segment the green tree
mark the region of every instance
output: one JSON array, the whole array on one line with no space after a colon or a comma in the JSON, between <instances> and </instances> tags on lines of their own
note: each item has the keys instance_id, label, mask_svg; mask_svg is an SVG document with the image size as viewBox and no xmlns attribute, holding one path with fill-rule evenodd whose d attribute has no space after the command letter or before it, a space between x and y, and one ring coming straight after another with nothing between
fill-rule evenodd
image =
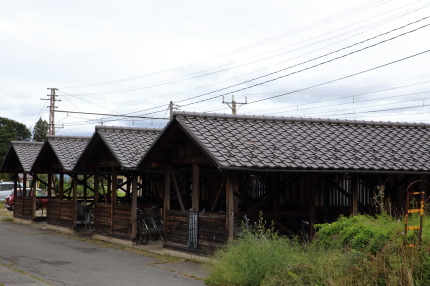
<instances>
[{"instance_id":1,"label":"green tree","mask_svg":"<svg viewBox=\"0 0 430 286\"><path fill-rule=\"evenodd\" d=\"M0 162L3 162L4 158L10 147L10 141L27 141L31 139L31 133L29 129L25 125L14 120L9 119L0 117Z\"/></svg>"},{"instance_id":2,"label":"green tree","mask_svg":"<svg viewBox=\"0 0 430 286\"><path fill-rule=\"evenodd\" d=\"M39 142L43 142L45 140L48 130L48 124L46 120L42 120L42 118L40 118L36 123L34 127L33 134L33 141Z\"/></svg>"}]
</instances>

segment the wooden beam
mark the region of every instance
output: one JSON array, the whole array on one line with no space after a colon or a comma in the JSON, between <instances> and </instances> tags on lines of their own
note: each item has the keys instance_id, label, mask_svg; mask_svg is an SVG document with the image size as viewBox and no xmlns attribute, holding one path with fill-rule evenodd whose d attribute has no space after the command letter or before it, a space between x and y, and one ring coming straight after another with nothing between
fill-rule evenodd
<instances>
[{"instance_id":1,"label":"wooden beam","mask_svg":"<svg viewBox=\"0 0 430 286\"><path fill-rule=\"evenodd\" d=\"M170 209L170 204L171 184L171 176L172 172L171 170L167 170L165 173L164 184L164 203L163 218L165 225L167 222L167 211L171 210Z\"/></svg>"},{"instance_id":2,"label":"wooden beam","mask_svg":"<svg viewBox=\"0 0 430 286\"><path fill-rule=\"evenodd\" d=\"M22 201L22 205L20 211L20 213L21 217L22 217L24 213L24 204L25 198L27 191L27 173L24 173L23 176L23 184L22 199L21 197Z\"/></svg>"},{"instance_id":3,"label":"wooden beam","mask_svg":"<svg viewBox=\"0 0 430 286\"><path fill-rule=\"evenodd\" d=\"M77 210L77 188L78 182L76 178L74 178L72 179L72 183L73 201L73 210ZM73 212L72 217L72 225L74 229L76 227L77 217L77 212L75 211L71 211Z\"/></svg>"},{"instance_id":4,"label":"wooden beam","mask_svg":"<svg viewBox=\"0 0 430 286\"><path fill-rule=\"evenodd\" d=\"M137 230L136 223L137 225L137 176L138 175L134 174L131 179L132 179L131 186L131 234L131 238L134 239L136 238Z\"/></svg>"},{"instance_id":5,"label":"wooden beam","mask_svg":"<svg viewBox=\"0 0 430 286\"><path fill-rule=\"evenodd\" d=\"M87 187L88 175L84 175L83 178L84 184L83 184L84 200L87 200Z\"/></svg>"},{"instance_id":6,"label":"wooden beam","mask_svg":"<svg viewBox=\"0 0 430 286\"><path fill-rule=\"evenodd\" d=\"M14 176L14 196L15 200L18 200L17 193L18 193L18 189L19 177L18 173L15 173ZM16 207L13 212L13 216L15 217L17 213L16 212ZM21 191L22 193L22 189L21 187Z\"/></svg>"},{"instance_id":7,"label":"wooden beam","mask_svg":"<svg viewBox=\"0 0 430 286\"><path fill-rule=\"evenodd\" d=\"M114 210L116 205L117 199L117 176L118 174L117 169L118 168L114 167L112 169L111 192L111 234L113 234L114 224Z\"/></svg>"},{"instance_id":8,"label":"wooden beam","mask_svg":"<svg viewBox=\"0 0 430 286\"><path fill-rule=\"evenodd\" d=\"M175 176L173 170L171 170L171 177L176 194L182 211L185 211L184 202L183 204L182 198L181 196L179 187Z\"/></svg>"},{"instance_id":9,"label":"wooden beam","mask_svg":"<svg viewBox=\"0 0 430 286\"><path fill-rule=\"evenodd\" d=\"M332 184L335 188L336 189L348 198L351 199L351 195L346 191L338 185L333 181ZM362 203L358 202L359 207L360 206L361 206L365 207L364 206Z\"/></svg>"},{"instance_id":10,"label":"wooden beam","mask_svg":"<svg viewBox=\"0 0 430 286\"><path fill-rule=\"evenodd\" d=\"M99 191L100 177L99 173L96 172L94 175L94 191L93 189L94 195L94 204L97 205L99 201Z\"/></svg>"},{"instance_id":11,"label":"wooden beam","mask_svg":"<svg viewBox=\"0 0 430 286\"><path fill-rule=\"evenodd\" d=\"M192 176L192 209L195 211L199 211L200 193L200 169L198 165L194 163L193 165Z\"/></svg>"},{"instance_id":12,"label":"wooden beam","mask_svg":"<svg viewBox=\"0 0 430 286\"><path fill-rule=\"evenodd\" d=\"M64 189L64 174L61 170L60 174L59 185L59 218L61 224L61 216L62 208L62 204Z\"/></svg>"},{"instance_id":13,"label":"wooden beam","mask_svg":"<svg viewBox=\"0 0 430 286\"><path fill-rule=\"evenodd\" d=\"M225 183L225 179L221 184L219 188L218 189L215 199L211 207L210 211L213 212L218 202L222 189Z\"/></svg>"},{"instance_id":14,"label":"wooden beam","mask_svg":"<svg viewBox=\"0 0 430 286\"><path fill-rule=\"evenodd\" d=\"M33 179L32 182L31 199L32 197L32 219L33 221L36 217L36 184L37 176L36 174L32 174Z\"/></svg>"},{"instance_id":15,"label":"wooden beam","mask_svg":"<svg viewBox=\"0 0 430 286\"><path fill-rule=\"evenodd\" d=\"M53 180L53 175L50 171L48 174L47 192L48 198L48 205L46 209L47 213L47 218L49 218L49 209L50 201L52 200L52 196Z\"/></svg>"},{"instance_id":16,"label":"wooden beam","mask_svg":"<svg viewBox=\"0 0 430 286\"><path fill-rule=\"evenodd\" d=\"M102 168L111 167L111 168L115 167L119 167L121 165L116 161L105 161L103 162L98 162L96 165L97 168Z\"/></svg>"}]
</instances>

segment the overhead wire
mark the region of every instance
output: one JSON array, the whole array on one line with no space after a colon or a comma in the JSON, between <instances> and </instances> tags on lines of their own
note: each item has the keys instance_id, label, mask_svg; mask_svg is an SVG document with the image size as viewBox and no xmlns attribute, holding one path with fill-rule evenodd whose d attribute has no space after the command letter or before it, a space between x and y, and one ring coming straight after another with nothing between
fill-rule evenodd
<instances>
[{"instance_id":1,"label":"overhead wire","mask_svg":"<svg viewBox=\"0 0 430 286\"><path fill-rule=\"evenodd\" d=\"M252 62L221 69L213 72L207 72L211 70L230 65L228 64L221 66L190 74L178 78L151 83L149 85L120 89L103 92L95 93L88 93L94 95L98 95L128 92L157 87L168 85L207 76L222 72L246 65L269 59L274 56L271 56ZM408 12L390 17L392 19L397 19L401 16L407 15L413 12L417 11L426 7L430 6L430 4L426 4L426 5ZM350 26L345 26L334 31L336 31L344 29ZM351 31L345 32L347 34L351 37ZM269 68L265 66L265 68L256 70L259 71ZM333 31L323 34L324 35L329 34L335 32ZM275 56L278 56L287 53L285 52ZM397 8L390 11L394 11L401 8ZM261 55L265 55L271 52L267 52ZM161 95L164 96L173 95L171 94ZM279 65L279 63L276 64L268 67ZM385 12L381 15L387 14L389 12ZM246 74L245 75L250 74L256 71L255 71ZM401 7L409 6L410 4L406 5ZM296 45L300 43L296 43L291 45ZM203 72L206 72L206 73L198 75ZM354 24L364 22L361 21ZM172 94L179 94L176 92ZM419 2L419 0L414 3ZM196 74L196 76L191 76ZM315 50L316 51L322 48ZM317 36L319 37L323 35ZM316 43L310 44L312 45ZM304 41L305 42L309 40ZM239 76L240 77L244 75ZM287 51L288 52L292 51Z\"/></svg>"},{"instance_id":2,"label":"overhead wire","mask_svg":"<svg viewBox=\"0 0 430 286\"><path fill-rule=\"evenodd\" d=\"M324 25L354 14L371 9L390 1L385 0L383 1L377 1L373 0L363 4L350 8L346 10L306 25L259 41L247 45L243 47L237 48L222 54L215 56L215 59L217 59L230 55L236 54L244 51L250 49L276 41L283 38L312 29L316 27L320 27ZM144 75L136 76L115 80L96 83L90 84L71 86L59 87L63 89L68 89L86 87L105 85L138 79L144 77L151 75L167 72L173 71L194 65L214 58L214 57L207 57L206 59L200 60L190 64L182 65L177 67L155 72L148 73ZM417 1L413 3L420 2L421 1Z\"/></svg>"}]
</instances>

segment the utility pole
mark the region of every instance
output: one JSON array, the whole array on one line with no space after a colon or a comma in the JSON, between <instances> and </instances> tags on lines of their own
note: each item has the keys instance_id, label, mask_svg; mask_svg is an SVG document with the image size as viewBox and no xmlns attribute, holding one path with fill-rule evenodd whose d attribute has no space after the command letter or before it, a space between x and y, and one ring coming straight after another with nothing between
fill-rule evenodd
<instances>
[{"instance_id":1,"label":"utility pole","mask_svg":"<svg viewBox=\"0 0 430 286\"><path fill-rule=\"evenodd\" d=\"M232 101L230 102L225 102L224 99L224 95L223 98L223 102L221 103L225 104L224 103L228 105L231 109L232 110L232 114L235 115L237 114L237 111L242 105L247 104L247 99L245 96L245 102L239 103L241 102L236 102L234 99L234 95L232 95ZM241 105L238 107L237 109L237 105Z\"/></svg>"},{"instance_id":2,"label":"utility pole","mask_svg":"<svg viewBox=\"0 0 430 286\"><path fill-rule=\"evenodd\" d=\"M173 105L173 101L170 101L169 105L170 117L170 121L173 117L173 110L178 110L178 107L175 107L174 103Z\"/></svg>"},{"instance_id":3,"label":"utility pole","mask_svg":"<svg viewBox=\"0 0 430 286\"><path fill-rule=\"evenodd\" d=\"M55 98L59 95L56 95L57 88L46 88L52 92L46 96L51 97L48 99L40 99L43 100L48 100L50 101L49 108L49 114L48 131L48 135L55 135L55 118L54 120L55 114L55 108L58 106L55 106L55 102L58 101L62 101Z\"/></svg>"}]
</instances>

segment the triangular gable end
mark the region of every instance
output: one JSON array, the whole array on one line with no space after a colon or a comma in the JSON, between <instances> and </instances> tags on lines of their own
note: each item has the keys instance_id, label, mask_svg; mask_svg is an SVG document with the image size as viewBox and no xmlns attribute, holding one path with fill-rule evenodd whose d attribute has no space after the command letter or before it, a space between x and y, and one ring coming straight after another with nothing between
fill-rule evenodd
<instances>
[{"instance_id":1,"label":"triangular gable end","mask_svg":"<svg viewBox=\"0 0 430 286\"><path fill-rule=\"evenodd\" d=\"M16 172L25 173L29 173L34 162L36 158L42 147L43 143L41 142L29 142L13 141L3 163L0 171L6 173L18 173Z\"/></svg>"},{"instance_id":2,"label":"triangular gable end","mask_svg":"<svg viewBox=\"0 0 430 286\"><path fill-rule=\"evenodd\" d=\"M138 166L143 169L162 168L166 168L173 164L181 165L182 164L192 164L192 163L213 165L214 167L218 168L219 164L208 150L197 141L191 131L180 123L175 117L174 119L170 121L158 138L156 139L140 162Z\"/></svg>"},{"instance_id":3,"label":"triangular gable end","mask_svg":"<svg viewBox=\"0 0 430 286\"><path fill-rule=\"evenodd\" d=\"M96 168L99 167L102 162L104 161L105 167L109 167L108 164L112 166L119 166L119 163L110 150L99 134L96 131L91 138L89 142L78 159L72 171L95 171Z\"/></svg>"},{"instance_id":4,"label":"triangular gable end","mask_svg":"<svg viewBox=\"0 0 430 286\"><path fill-rule=\"evenodd\" d=\"M69 136L48 136L33 166L32 171L36 172L57 171L55 172L64 171L71 171L82 152L89 141L91 137Z\"/></svg>"}]
</instances>

